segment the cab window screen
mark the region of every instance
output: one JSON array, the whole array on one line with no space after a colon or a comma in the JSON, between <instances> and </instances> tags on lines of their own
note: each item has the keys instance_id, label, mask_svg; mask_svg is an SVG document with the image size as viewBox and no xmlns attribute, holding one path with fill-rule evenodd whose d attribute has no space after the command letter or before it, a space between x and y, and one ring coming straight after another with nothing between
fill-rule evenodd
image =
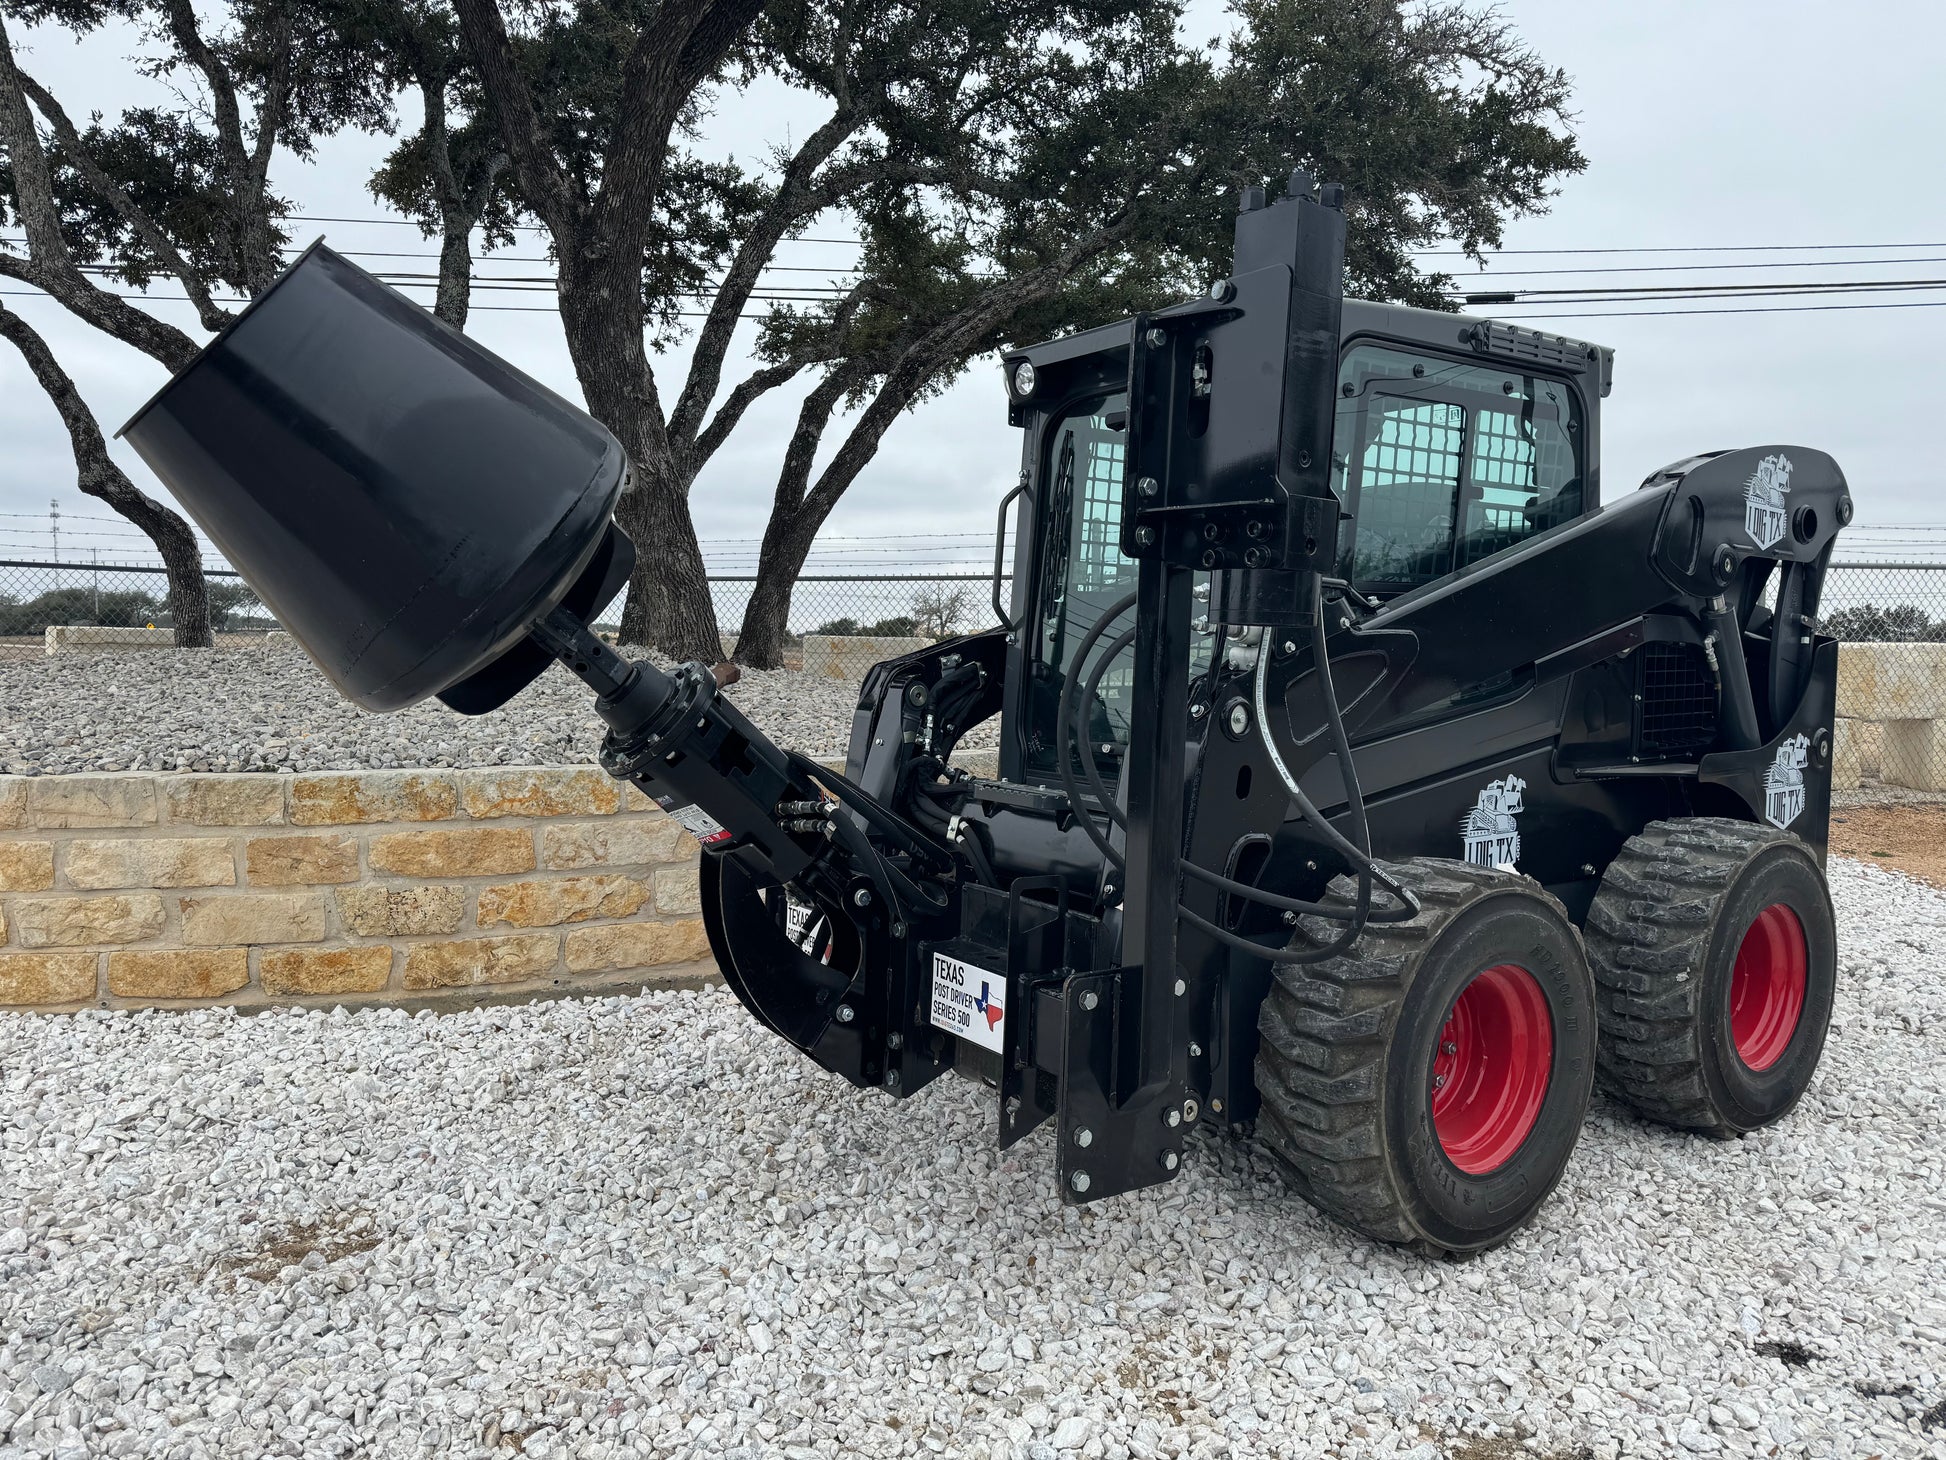
<instances>
[{"instance_id":1,"label":"cab window screen","mask_svg":"<svg viewBox=\"0 0 1946 1460\"><path fill-rule=\"evenodd\" d=\"M1344 569L1359 584L1384 593L1408 590L1512 546L1530 535L1581 515L1582 495L1578 458L1579 406L1571 390L1554 379L1363 344L1347 352L1341 365L1335 460L1340 495L1351 515Z\"/></svg>"},{"instance_id":2,"label":"cab window screen","mask_svg":"<svg viewBox=\"0 0 1946 1460\"><path fill-rule=\"evenodd\" d=\"M1371 403L1368 442L1359 458L1359 482L1363 497L1355 544L1353 576L1359 579L1409 583L1425 582L1444 573L1451 548L1453 513L1458 494L1465 412L1456 405L1379 397Z\"/></svg>"},{"instance_id":3,"label":"cab window screen","mask_svg":"<svg viewBox=\"0 0 1946 1460\"><path fill-rule=\"evenodd\" d=\"M1138 564L1121 554L1119 542L1126 431L1109 427L1108 416L1123 409L1125 397L1117 395L1086 403L1053 423L1047 434L1049 488L1044 516L1038 599L1039 641L1028 759L1038 768L1052 769L1056 705L1080 643L1108 607L1135 587ZM1126 743L1133 706L1132 654L1126 650L1106 672L1086 732L1097 743ZM1122 626L1135 622L1131 613Z\"/></svg>"},{"instance_id":4,"label":"cab window screen","mask_svg":"<svg viewBox=\"0 0 1946 1460\"><path fill-rule=\"evenodd\" d=\"M1024 746L1028 770L1041 775L1057 774L1055 747L1059 696L1071 676L1091 674L1106 646L1137 621L1130 611L1098 640L1085 665L1075 663L1080 643L1110 606L1136 588L1139 565L1119 550L1125 470L1125 395L1115 394L1078 403L1049 423L1042 436L1044 499L1037 508L1040 538L1036 578L1036 642L1028 678ZM1120 651L1104 672L1097 696L1076 731L1087 735L1110 782L1136 716L1133 646ZM1191 652L1191 675L1203 672L1211 661L1211 640L1199 635ZM1197 574L1197 585L1208 584L1208 574Z\"/></svg>"}]
</instances>

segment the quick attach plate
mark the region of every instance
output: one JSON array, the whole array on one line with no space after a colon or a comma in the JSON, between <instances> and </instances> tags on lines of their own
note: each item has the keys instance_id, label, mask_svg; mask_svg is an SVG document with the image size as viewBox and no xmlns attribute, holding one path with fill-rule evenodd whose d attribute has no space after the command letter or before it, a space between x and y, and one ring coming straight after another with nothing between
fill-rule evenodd
<instances>
[{"instance_id":1,"label":"quick attach plate","mask_svg":"<svg viewBox=\"0 0 1946 1460\"><path fill-rule=\"evenodd\" d=\"M1131 1033L1123 1017L1123 991L1141 982L1142 970L1137 967L1069 977L1060 990L1058 1101L1058 1175L1062 1200L1073 1206L1172 1180L1181 1170L1184 1141L1192 1124L1182 1117L1187 1091L1169 1083L1117 1104L1113 1091Z\"/></svg>"}]
</instances>

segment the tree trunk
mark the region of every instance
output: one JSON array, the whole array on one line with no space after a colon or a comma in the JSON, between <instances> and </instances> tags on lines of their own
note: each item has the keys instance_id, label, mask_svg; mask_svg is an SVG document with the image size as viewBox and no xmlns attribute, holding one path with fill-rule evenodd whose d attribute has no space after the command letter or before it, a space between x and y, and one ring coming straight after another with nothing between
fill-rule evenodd
<instances>
[{"instance_id":1,"label":"tree trunk","mask_svg":"<svg viewBox=\"0 0 1946 1460\"><path fill-rule=\"evenodd\" d=\"M687 498L693 475L671 452L655 390L639 316L609 304L620 284L577 277L581 271L563 266L561 284L563 328L589 412L617 436L632 466L631 478L616 508L616 522L633 538L638 554L621 623L620 641L626 645L652 647L680 659L713 664L724 658L707 575ZM631 299L640 288L632 272L625 281Z\"/></svg>"},{"instance_id":2,"label":"tree trunk","mask_svg":"<svg viewBox=\"0 0 1946 1460\"><path fill-rule=\"evenodd\" d=\"M637 466L632 484L617 505L616 520L633 539L640 554L630 582L619 635L622 644L655 647L677 658L713 664L725 658L705 567L688 503L687 481L667 475L655 476Z\"/></svg>"},{"instance_id":3,"label":"tree trunk","mask_svg":"<svg viewBox=\"0 0 1946 1460\"><path fill-rule=\"evenodd\" d=\"M61 417L69 435L80 491L111 506L150 537L167 568L175 644L183 648L206 648L212 645L206 582L193 532L184 518L138 489L109 455L98 424L68 376L39 335L19 316L0 306L0 336L15 345Z\"/></svg>"},{"instance_id":4,"label":"tree trunk","mask_svg":"<svg viewBox=\"0 0 1946 1460\"><path fill-rule=\"evenodd\" d=\"M812 546L822 518L808 513L785 514L774 508L760 551L757 579L746 607L738 639L736 661L744 666L763 669L780 668L794 588Z\"/></svg>"},{"instance_id":5,"label":"tree trunk","mask_svg":"<svg viewBox=\"0 0 1946 1460\"><path fill-rule=\"evenodd\" d=\"M188 525L165 509L152 521L145 521L139 510L126 513L149 533L163 559L169 586L169 607L173 619L175 643L178 648L203 648L214 647L206 579L202 567L200 550Z\"/></svg>"},{"instance_id":6,"label":"tree trunk","mask_svg":"<svg viewBox=\"0 0 1946 1460\"><path fill-rule=\"evenodd\" d=\"M470 307L471 260L470 247L471 221L455 216L449 211L443 219L443 235L434 311L435 316L456 329L465 331Z\"/></svg>"}]
</instances>

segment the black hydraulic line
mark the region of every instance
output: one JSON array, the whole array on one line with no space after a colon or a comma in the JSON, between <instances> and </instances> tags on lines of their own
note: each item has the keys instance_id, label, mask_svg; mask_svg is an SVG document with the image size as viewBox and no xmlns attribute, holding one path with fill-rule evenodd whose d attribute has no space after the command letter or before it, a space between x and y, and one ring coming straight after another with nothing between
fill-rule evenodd
<instances>
[{"instance_id":1,"label":"black hydraulic line","mask_svg":"<svg viewBox=\"0 0 1946 1460\"><path fill-rule=\"evenodd\" d=\"M953 844L964 850L975 869L976 873L986 885L998 888L1002 886L979 840L978 831L968 829L962 831Z\"/></svg>"},{"instance_id":2,"label":"black hydraulic line","mask_svg":"<svg viewBox=\"0 0 1946 1460\"><path fill-rule=\"evenodd\" d=\"M1727 749L1737 751L1753 749L1763 744L1743 641L1742 628L1735 610L1720 595L1708 601L1703 615L1715 641L1715 653L1722 690L1724 740Z\"/></svg>"},{"instance_id":3,"label":"black hydraulic line","mask_svg":"<svg viewBox=\"0 0 1946 1460\"><path fill-rule=\"evenodd\" d=\"M1083 769L1093 790L1112 821L1126 830L1126 816L1119 808L1098 767L1092 737L1085 734L1077 734L1076 744ZM1092 712L1097 702L1100 682L1107 668L1119 653L1131 643L1138 630L1132 627L1118 637L1098 656L1096 664L1087 681L1080 701L1083 718L1091 723Z\"/></svg>"},{"instance_id":4,"label":"black hydraulic line","mask_svg":"<svg viewBox=\"0 0 1946 1460\"><path fill-rule=\"evenodd\" d=\"M1222 928L1186 907L1178 907L1179 914L1183 920L1225 945L1272 963L1289 964L1301 964L1318 962L1331 955L1327 949L1306 950L1300 953L1264 945Z\"/></svg>"},{"instance_id":5,"label":"black hydraulic line","mask_svg":"<svg viewBox=\"0 0 1946 1460\"><path fill-rule=\"evenodd\" d=\"M1312 651L1324 700L1334 759L1338 760L1357 842L1347 838L1326 820L1285 767L1272 739L1263 690L1269 663L1266 645L1260 651L1256 704L1262 736L1288 792L1305 820L1351 863L1358 880L1358 895L1352 904L1320 905L1314 915L1347 922L1346 928L1330 944L1298 954L1282 953L1270 961L1307 964L1335 956L1354 941L1368 921L1409 921L1420 908L1411 894L1371 859L1369 826L1326 650L1323 583L1317 584L1312 627ZM1307 907L1194 866L1185 859L1178 863L1183 871L1234 895L1279 910L1306 913ZM1222 929L1185 907L1181 913L1196 926L1229 945L1269 958L1261 946ZM1370 906L1374 879L1399 902L1398 908L1375 911Z\"/></svg>"},{"instance_id":6,"label":"black hydraulic line","mask_svg":"<svg viewBox=\"0 0 1946 1460\"><path fill-rule=\"evenodd\" d=\"M890 864L862 831L843 816L831 816L825 823L835 838L864 863L891 909L896 912L902 906L901 891L905 894L903 901L922 906L932 913L943 913L949 904L944 897L937 899Z\"/></svg>"},{"instance_id":7,"label":"black hydraulic line","mask_svg":"<svg viewBox=\"0 0 1946 1460\"><path fill-rule=\"evenodd\" d=\"M941 857L941 849L931 844L902 818L845 776L822 765L799 752L787 750L786 755L793 768L831 788L851 793L847 796L840 794L834 797L883 832L909 854L934 861Z\"/></svg>"},{"instance_id":8,"label":"black hydraulic line","mask_svg":"<svg viewBox=\"0 0 1946 1460\"><path fill-rule=\"evenodd\" d=\"M1076 672L1067 677L1059 702L1056 732L1056 769L1071 810L1083 831L1118 873L1126 871L1126 860L1094 824L1092 814L1084 804L1069 756L1076 691L1080 681ZM1085 663L1087 653L1115 619L1135 604L1138 594L1130 592L1107 608L1083 637L1072 662L1076 671Z\"/></svg>"},{"instance_id":9,"label":"black hydraulic line","mask_svg":"<svg viewBox=\"0 0 1946 1460\"><path fill-rule=\"evenodd\" d=\"M1351 905L1343 903L1316 903L1269 892L1260 887L1233 879L1184 859L1180 869L1191 877L1235 897L1275 910L1340 920L1348 913ZM1373 910L1368 916L1368 922L1408 921L1416 914L1412 908L1403 906L1399 908Z\"/></svg>"}]
</instances>

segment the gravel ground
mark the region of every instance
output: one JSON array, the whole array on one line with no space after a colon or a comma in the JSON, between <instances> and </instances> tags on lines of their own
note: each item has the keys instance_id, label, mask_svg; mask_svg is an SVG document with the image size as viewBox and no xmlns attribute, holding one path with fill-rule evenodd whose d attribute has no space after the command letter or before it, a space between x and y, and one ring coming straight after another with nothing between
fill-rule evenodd
<instances>
[{"instance_id":1,"label":"gravel ground","mask_svg":"<svg viewBox=\"0 0 1946 1460\"><path fill-rule=\"evenodd\" d=\"M0 772L33 775L82 771L153 770L264 771L592 763L602 732L588 691L564 672L550 671L499 712L469 719L430 701L393 715L370 715L341 698L312 663L297 650L214 652L153 651L0 661ZM729 696L782 745L816 756L843 756L848 743L857 685L788 671L747 672ZM967 748L984 747L975 734Z\"/></svg>"},{"instance_id":2,"label":"gravel ground","mask_svg":"<svg viewBox=\"0 0 1946 1460\"><path fill-rule=\"evenodd\" d=\"M1782 1127L1727 1145L1648 1127L1599 1104L1561 1190L1514 1244L1468 1264L1433 1263L1364 1242L1310 1214L1264 1151L1212 1133L1173 1185L1075 1212L1054 1198L1046 1130L1005 1156L993 1150L991 1097L952 1079L903 1104L852 1091L758 1029L722 990L428 1015L218 1011L0 1018L0 1455L718 1456L1357 1457L1946 1456L1946 897L1892 873L1834 861L1844 976L1830 1048L1812 1093Z\"/></svg>"}]
</instances>

